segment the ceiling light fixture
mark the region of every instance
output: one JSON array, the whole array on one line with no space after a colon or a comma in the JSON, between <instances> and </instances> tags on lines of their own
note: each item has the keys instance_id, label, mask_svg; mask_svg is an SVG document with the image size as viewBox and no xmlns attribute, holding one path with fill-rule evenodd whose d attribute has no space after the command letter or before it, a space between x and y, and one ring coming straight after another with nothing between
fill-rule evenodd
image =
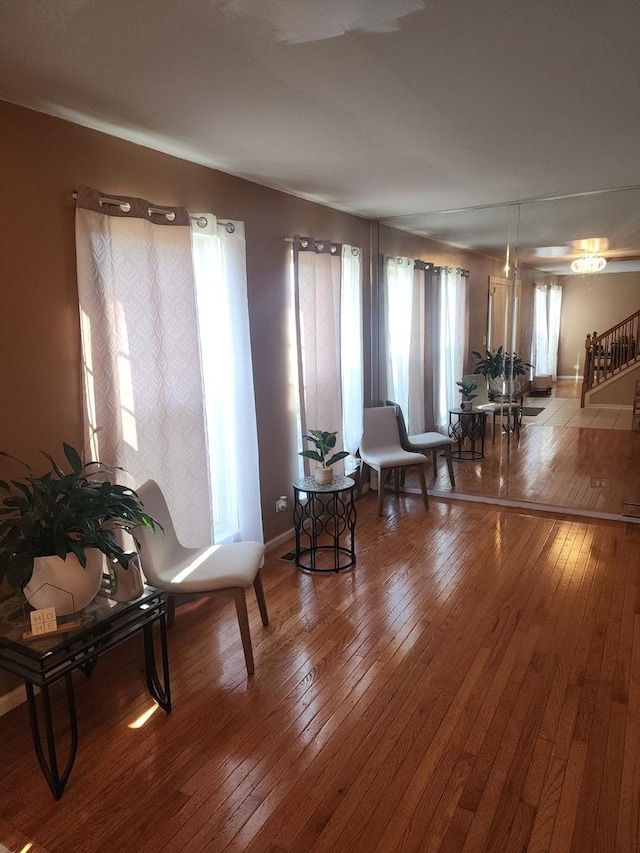
<instances>
[{"instance_id":1,"label":"ceiling light fixture","mask_svg":"<svg viewBox=\"0 0 640 853\"><path fill-rule=\"evenodd\" d=\"M603 256L594 254L585 254L574 260L571 264L571 269L574 273L581 274L593 274L601 272L605 268L607 261Z\"/></svg>"}]
</instances>

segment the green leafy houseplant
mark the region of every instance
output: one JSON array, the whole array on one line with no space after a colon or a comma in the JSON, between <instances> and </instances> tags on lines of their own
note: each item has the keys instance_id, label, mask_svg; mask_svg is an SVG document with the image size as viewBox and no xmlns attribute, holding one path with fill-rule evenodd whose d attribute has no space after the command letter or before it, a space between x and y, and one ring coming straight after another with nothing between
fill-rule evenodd
<instances>
[{"instance_id":1,"label":"green leafy houseplant","mask_svg":"<svg viewBox=\"0 0 640 853\"><path fill-rule=\"evenodd\" d=\"M299 455L318 462L323 469L327 469L338 461L347 457L349 453L345 451L338 452L327 458L328 454L332 451L336 444L338 432L330 432L318 430L310 430L308 434L303 435L303 440L309 441L315 445L316 450L302 450Z\"/></svg>"},{"instance_id":2,"label":"green leafy houseplant","mask_svg":"<svg viewBox=\"0 0 640 853\"><path fill-rule=\"evenodd\" d=\"M104 477L115 470L95 461L84 464L77 450L64 442L64 453L71 470L66 473L48 453L42 453L50 461L51 469L41 476L35 477L30 466L4 452L0 455L15 460L27 469L29 475L9 483L0 479L0 492L7 493L0 505L0 579L21 590L31 579L35 557L57 556L65 561L67 554L73 554L83 568L87 565L86 549L98 549L109 559L127 568L131 557L116 540L117 531L131 531L142 524L155 531L157 522L145 512L136 492L126 487L112 483Z\"/></svg>"},{"instance_id":3,"label":"green leafy houseplant","mask_svg":"<svg viewBox=\"0 0 640 853\"><path fill-rule=\"evenodd\" d=\"M502 377L510 379L516 376L522 376L526 375L526 370L532 367L532 365L523 361L516 353L507 353L501 345L494 353L489 349L483 354L478 351L471 351L476 360L476 366L475 373L483 375L488 378L495 379Z\"/></svg>"},{"instance_id":4,"label":"green leafy houseplant","mask_svg":"<svg viewBox=\"0 0 640 853\"><path fill-rule=\"evenodd\" d=\"M474 393L478 387L477 382L472 380L464 379L456 382L456 384L462 397L463 402L469 402L476 398L478 395Z\"/></svg>"}]
</instances>

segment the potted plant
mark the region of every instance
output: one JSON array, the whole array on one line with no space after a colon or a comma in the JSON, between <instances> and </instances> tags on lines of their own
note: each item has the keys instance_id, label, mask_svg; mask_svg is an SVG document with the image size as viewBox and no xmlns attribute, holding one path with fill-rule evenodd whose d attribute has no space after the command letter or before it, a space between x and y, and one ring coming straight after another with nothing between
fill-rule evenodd
<instances>
[{"instance_id":1,"label":"potted plant","mask_svg":"<svg viewBox=\"0 0 640 853\"><path fill-rule=\"evenodd\" d=\"M525 363L516 353L507 353L501 345L494 353L488 348L484 354L478 351L471 351L476 360L476 366L475 373L485 376L489 391L495 394L503 394L504 383L506 382L507 394L512 394L517 386L516 376L525 376L527 370L533 366L529 363Z\"/></svg>"},{"instance_id":2,"label":"potted plant","mask_svg":"<svg viewBox=\"0 0 640 853\"><path fill-rule=\"evenodd\" d=\"M478 387L476 381L464 378L461 380L456 382L456 384L462 397L461 407L463 410L468 402L470 408L472 408L472 400L476 398L478 395L474 393Z\"/></svg>"},{"instance_id":3,"label":"potted plant","mask_svg":"<svg viewBox=\"0 0 640 853\"><path fill-rule=\"evenodd\" d=\"M128 553L116 538L123 531L130 532L141 524L155 531L156 523L144 510L135 490L108 481L107 475L113 471L97 461L83 463L77 450L64 442L63 449L70 471L63 470L49 454L43 452L52 468L41 476L35 476L30 466L4 452L0 455L17 461L27 469L28 475L10 483L0 480L0 492L6 495L0 504L0 579L23 591L35 607L55 606L59 616L80 610L96 596L101 583L105 557L127 568L134 554Z\"/></svg>"},{"instance_id":4,"label":"potted plant","mask_svg":"<svg viewBox=\"0 0 640 853\"><path fill-rule=\"evenodd\" d=\"M302 450L299 455L318 462L319 466L314 470L314 478L319 485L329 485L334 477L330 466L350 455L345 451L340 451L328 457L336 444L338 432L330 432L318 430L310 430L308 434L303 435L303 439L315 444L316 450Z\"/></svg>"}]
</instances>

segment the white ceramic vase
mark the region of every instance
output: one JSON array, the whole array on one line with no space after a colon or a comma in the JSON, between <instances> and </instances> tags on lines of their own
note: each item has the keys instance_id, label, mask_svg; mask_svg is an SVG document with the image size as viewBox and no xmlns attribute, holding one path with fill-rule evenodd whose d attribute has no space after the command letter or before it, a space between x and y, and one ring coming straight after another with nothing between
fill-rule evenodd
<instances>
[{"instance_id":1,"label":"white ceramic vase","mask_svg":"<svg viewBox=\"0 0 640 853\"><path fill-rule=\"evenodd\" d=\"M55 607L57 616L69 615L83 609L96 597L101 584L104 565L104 554L98 549L91 548L86 550L86 567L83 568L74 554L68 553L65 560L55 556L35 557L32 578L24 588L24 594L33 608Z\"/></svg>"},{"instance_id":2,"label":"white ceramic vase","mask_svg":"<svg viewBox=\"0 0 640 853\"><path fill-rule=\"evenodd\" d=\"M314 474L314 479L318 485L328 485L332 482L333 478L333 472L331 468L324 468L319 466L315 469Z\"/></svg>"}]
</instances>

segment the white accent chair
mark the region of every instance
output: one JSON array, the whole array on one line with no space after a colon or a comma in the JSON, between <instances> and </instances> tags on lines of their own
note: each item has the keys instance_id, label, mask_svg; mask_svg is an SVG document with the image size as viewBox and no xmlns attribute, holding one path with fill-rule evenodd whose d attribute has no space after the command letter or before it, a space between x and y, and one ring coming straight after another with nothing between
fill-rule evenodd
<instances>
[{"instance_id":1,"label":"white accent chair","mask_svg":"<svg viewBox=\"0 0 640 853\"><path fill-rule=\"evenodd\" d=\"M399 492L400 480L400 468L417 467L425 509L429 506L425 475L427 460L423 454L404 450L401 445L395 409L387 406L376 407L364 409L364 427L359 452L362 462L378 473L378 515L383 515L384 490L385 476L390 470L394 470L396 494Z\"/></svg>"},{"instance_id":2,"label":"white accent chair","mask_svg":"<svg viewBox=\"0 0 640 853\"><path fill-rule=\"evenodd\" d=\"M397 403L387 400L385 405L395 407L400 437L401 446L408 451L421 453L425 455L431 453L434 478L437 474L437 456L439 451L445 454L451 486L455 489L455 478L451 455L452 439L437 432L427 432L418 434L408 435L405 419L401 408Z\"/></svg>"},{"instance_id":3,"label":"white accent chair","mask_svg":"<svg viewBox=\"0 0 640 853\"><path fill-rule=\"evenodd\" d=\"M240 629L247 671L250 675L255 671L245 594L245 589L253 584L263 624L267 625L269 620L260 573L260 569L264 559L264 546L258 542L248 541L197 548L186 548L180 544L163 494L155 481L149 480L136 490L147 512L161 524L165 531L158 529L154 532L145 528L137 528L135 532L139 543L142 569L149 584L169 593L169 626L173 623L177 596L193 597L218 593L230 596L234 600Z\"/></svg>"}]
</instances>

